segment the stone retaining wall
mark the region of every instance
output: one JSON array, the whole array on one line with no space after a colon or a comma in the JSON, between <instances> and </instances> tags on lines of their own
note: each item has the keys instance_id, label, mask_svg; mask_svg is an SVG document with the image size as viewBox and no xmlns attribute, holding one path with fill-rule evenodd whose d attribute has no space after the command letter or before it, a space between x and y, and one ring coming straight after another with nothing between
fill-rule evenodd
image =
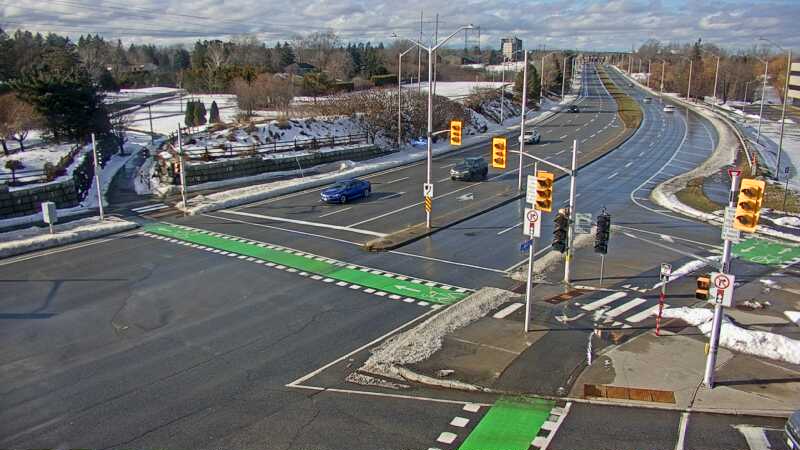
<instances>
[{"instance_id":1,"label":"stone retaining wall","mask_svg":"<svg viewBox=\"0 0 800 450\"><path fill-rule=\"evenodd\" d=\"M0 219L24 216L36 213L41 211L41 203L47 201L53 201L59 209L77 206L79 202L77 190L73 178L59 182L55 182L23 189L10 191L7 184L0 184Z\"/></svg>"},{"instance_id":2,"label":"stone retaining wall","mask_svg":"<svg viewBox=\"0 0 800 450\"><path fill-rule=\"evenodd\" d=\"M391 152L372 144L357 145L344 148L319 151L297 157L291 156L264 159L258 156L232 159L201 163L186 163L186 180L187 186L216 181L251 176L268 172L288 171L308 168L318 165L337 161L348 160L358 161L374 158ZM178 177L173 174L170 166L167 166L166 181L179 183Z\"/></svg>"}]
</instances>

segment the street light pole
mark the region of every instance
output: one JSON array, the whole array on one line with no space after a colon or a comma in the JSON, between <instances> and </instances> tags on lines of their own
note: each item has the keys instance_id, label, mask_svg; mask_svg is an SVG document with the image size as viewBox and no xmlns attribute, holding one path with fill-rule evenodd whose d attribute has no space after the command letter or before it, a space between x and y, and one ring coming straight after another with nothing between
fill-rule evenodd
<instances>
[{"instance_id":1,"label":"street light pole","mask_svg":"<svg viewBox=\"0 0 800 450\"><path fill-rule=\"evenodd\" d=\"M566 69L567 57L565 54L564 59L564 61L562 67L562 80L561 99L563 102L565 94L566 76Z\"/></svg>"},{"instance_id":2,"label":"street light pole","mask_svg":"<svg viewBox=\"0 0 800 450\"><path fill-rule=\"evenodd\" d=\"M761 98L760 107L759 118L757 130L757 134L756 143L759 143L761 127L763 112L764 102L764 98L766 91L766 87L768 72L768 61L761 61L765 63L765 69L763 81Z\"/></svg>"},{"instance_id":3,"label":"street light pole","mask_svg":"<svg viewBox=\"0 0 800 450\"><path fill-rule=\"evenodd\" d=\"M572 161L570 176L569 219L566 260L565 262L564 283L569 286L570 282L570 277L573 254L574 236L575 232L574 225L576 213L575 209L576 191L576 179L577 175L576 171L577 153L577 140L573 140Z\"/></svg>"},{"instance_id":4,"label":"street light pole","mask_svg":"<svg viewBox=\"0 0 800 450\"><path fill-rule=\"evenodd\" d=\"M714 91L714 98L715 104L719 104L717 96L718 77L720 62L720 57L721 56L717 55L717 60L715 72Z\"/></svg>"},{"instance_id":5,"label":"street light pole","mask_svg":"<svg viewBox=\"0 0 800 450\"><path fill-rule=\"evenodd\" d=\"M788 100L789 80L791 75L792 55L791 49L788 53L786 75L785 77L784 96L782 108L780 128L779 143L776 166L775 177L778 178L780 173L780 165L784 132L785 118L786 107Z\"/></svg>"},{"instance_id":6,"label":"street light pole","mask_svg":"<svg viewBox=\"0 0 800 450\"><path fill-rule=\"evenodd\" d=\"M406 39L412 42L420 48L428 52L428 97L427 104L428 108L427 117L427 163L426 176L427 184L431 186L432 158L432 129L433 125L432 116L432 101L433 95L431 82L433 71L433 58L434 52L462 30L473 29L473 25L469 25L463 26L432 47L427 47L420 42L412 39ZM431 211L426 209L426 227L429 231L431 227Z\"/></svg>"},{"instance_id":7,"label":"street light pole","mask_svg":"<svg viewBox=\"0 0 800 450\"><path fill-rule=\"evenodd\" d=\"M660 84L660 97L662 104L663 102L663 97L664 79L666 60L662 60L662 70Z\"/></svg>"},{"instance_id":8,"label":"street light pole","mask_svg":"<svg viewBox=\"0 0 800 450\"><path fill-rule=\"evenodd\" d=\"M693 60L689 59L690 64L689 73L688 85L687 94L687 101L690 102L691 100L690 96L691 88L692 76Z\"/></svg>"},{"instance_id":9,"label":"street light pole","mask_svg":"<svg viewBox=\"0 0 800 450\"><path fill-rule=\"evenodd\" d=\"M528 55L528 51L524 49L524 58L523 80L522 101L521 114L520 135L519 139L520 149L518 175L518 191L522 191L523 169L523 154L525 150L524 147L524 131L526 110L527 94L527 75Z\"/></svg>"},{"instance_id":10,"label":"street light pole","mask_svg":"<svg viewBox=\"0 0 800 450\"><path fill-rule=\"evenodd\" d=\"M652 61L653 60L648 60L648 69L647 80L647 84L648 90L650 87L651 71Z\"/></svg>"},{"instance_id":11,"label":"street light pole","mask_svg":"<svg viewBox=\"0 0 800 450\"><path fill-rule=\"evenodd\" d=\"M506 59L504 56L501 66L501 71L502 75L501 80L501 87L500 91L501 95L500 100L500 126L502 127L504 116L504 101L505 69Z\"/></svg>"},{"instance_id":12,"label":"street light pole","mask_svg":"<svg viewBox=\"0 0 800 450\"><path fill-rule=\"evenodd\" d=\"M407 53L418 46L413 45L404 52L399 53L398 60L398 114L397 118L398 122L398 135L397 139L398 149L402 146L402 132L401 109L401 97L402 65L402 57ZM421 84L420 80L418 80L418 84Z\"/></svg>"}]
</instances>

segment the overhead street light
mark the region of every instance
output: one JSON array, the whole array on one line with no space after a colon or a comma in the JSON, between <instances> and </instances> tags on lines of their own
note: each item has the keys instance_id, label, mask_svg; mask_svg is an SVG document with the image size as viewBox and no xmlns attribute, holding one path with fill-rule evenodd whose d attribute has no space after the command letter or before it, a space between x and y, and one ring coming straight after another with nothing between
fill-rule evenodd
<instances>
[{"instance_id":1,"label":"overhead street light","mask_svg":"<svg viewBox=\"0 0 800 450\"><path fill-rule=\"evenodd\" d=\"M416 48L418 48L417 45L413 45L406 50L400 53L398 57L398 124L398 135L397 137L398 149L402 146L402 142L401 138L402 132L401 105L401 93L402 71L402 57L410 51ZM421 85L421 80L418 79L418 84Z\"/></svg>"},{"instance_id":2,"label":"overhead street light","mask_svg":"<svg viewBox=\"0 0 800 450\"><path fill-rule=\"evenodd\" d=\"M766 91L766 86L768 74L768 61L757 57L757 59L765 64L765 72L764 70L762 89L760 104L759 120L758 122L756 142L758 144L760 139L760 135L764 104L764 98Z\"/></svg>"},{"instance_id":3,"label":"overhead street light","mask_svg":"<svg viewBox=\"0 0 800 450\"><path fill-rule=\"evenodd\" d=\"M429 85L428 90L427 133L427 170L426 179L428 185L432 185L431 175L432 157L432 102L433 96L431 83L433 70L432 63L436 50L461 31L469 29L474 29L474 25L470 24L461 27L451 34L435 45L429 47L414 39L405 39L413 43L421 49L428 52L428 81ZM426 208L426 228L431 229L431 210ZM395 32L392 37L399 37Z\"/></svg>"},{"instance_id":4,"label":"overhead street light","mask_svg":"<svg viewBox=\"0 0 800 450\"><path fill-rule=\"evenodd\" d=\"M786 107L788 100L789 81L791 72L792 58L792 54L791 50L786 50L782 47L773 41L764 37L760 37L759 40L768 42L782 51L787 52L787 65L784 90L784 96L782 108L780 127L779 147L778 151L775 174L776 179L779 175L780 165L782 150L782 145L784 133L784 126Z\"/></svg>"}]
</instances>

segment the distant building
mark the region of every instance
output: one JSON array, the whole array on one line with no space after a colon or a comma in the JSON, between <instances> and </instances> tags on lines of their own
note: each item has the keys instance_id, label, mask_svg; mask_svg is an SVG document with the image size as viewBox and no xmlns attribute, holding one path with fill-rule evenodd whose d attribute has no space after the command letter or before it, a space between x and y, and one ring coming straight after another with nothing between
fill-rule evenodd
<instances>
[{"instance_id":1,"label":"distant building","mask_svg":"<svg viewBox=\"0 0 800 450\"><path fill-rule=\"evenodd\" d=\"M514 35L514 37L501 38L501 51L505 60L516 61L519 55L517 55L522 49L522 41Z\"/></svg>"}]
</instances>

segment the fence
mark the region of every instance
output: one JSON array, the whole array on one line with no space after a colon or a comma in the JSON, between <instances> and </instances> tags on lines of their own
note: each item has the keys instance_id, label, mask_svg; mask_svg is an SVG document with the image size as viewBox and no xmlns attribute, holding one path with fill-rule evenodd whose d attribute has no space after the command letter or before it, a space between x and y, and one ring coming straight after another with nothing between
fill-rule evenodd
<instances>
[{"instance_id":1,"label":"fence","mask_svg":"<svg viewBox=\"0 0 800 450\"><path fill-rule=\"evenodd\" d=\"M346 135L303 139L297 139L289 141L278 141L262 144L243 145L221 144L211 147L184 149L187 159L211 160L221 158L230 158L280 153L305 150L317 150L323 147L330 147L370 143L370 137L366 132Z\"/></svg>"}]
</instances>

